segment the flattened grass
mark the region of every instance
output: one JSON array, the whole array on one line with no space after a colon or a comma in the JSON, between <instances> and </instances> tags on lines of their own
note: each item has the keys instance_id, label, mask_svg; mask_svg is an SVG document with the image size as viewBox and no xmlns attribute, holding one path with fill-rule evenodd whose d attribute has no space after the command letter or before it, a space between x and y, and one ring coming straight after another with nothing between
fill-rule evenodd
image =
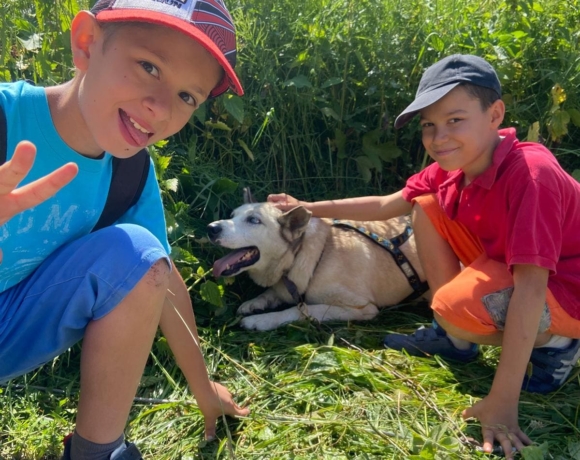
<instances>
[{"instance_id":1,"label":"flattened grass","mask_svg":"<svg viewBox=\"0 0 580 460\"><path fill-rule=\"evenodd\" d=\"M229 387L239 403L251 405L252 413L246 419L220 421L217 441L203 441L203 420L161 338L156 342L127 430L128 437L137 443L147 458L168 459L467 459L490 458L475 450L470 440L481 439L479 424L461 421L461 410L486 394L490 387L498 357L498 349L486 347L478 360L469 365L449 363L436 358L415 358L381 347L381 339L387 330L409 331L428 320L423 309L412 311L383 311L375 321L367 323L330 324L297 323L272 332L251 333L232 326L214 326L201 329L210 375ZM80 353L76 348L39 371L9 384L0 397L0 459L58 459L61 438L73 427L78 386L77 362ZM580 370L576 370L572 378L559 392L546 396L523 394L520 406L520 425L540 447L528 451L525 459L544 450L547 459L578 459L580 432Z\"/></svg>"}]
</instances>

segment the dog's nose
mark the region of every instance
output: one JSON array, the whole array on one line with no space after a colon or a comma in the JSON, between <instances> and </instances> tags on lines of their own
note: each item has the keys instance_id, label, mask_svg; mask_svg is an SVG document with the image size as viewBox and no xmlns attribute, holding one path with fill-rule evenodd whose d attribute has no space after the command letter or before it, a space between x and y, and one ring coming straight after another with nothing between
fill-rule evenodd
<instances>
[{"instance_id":1,"label":"dog's nose","mask_svg":"<svg viewBox=\"0 0 580 460\"><path fill-rule=\"evenodd\" d=\"M215 237L219 235L222 231L222 227L218 224L214 223L212 223L207 226L207 232L210 237Z\"/></svg>"}]
</instances>

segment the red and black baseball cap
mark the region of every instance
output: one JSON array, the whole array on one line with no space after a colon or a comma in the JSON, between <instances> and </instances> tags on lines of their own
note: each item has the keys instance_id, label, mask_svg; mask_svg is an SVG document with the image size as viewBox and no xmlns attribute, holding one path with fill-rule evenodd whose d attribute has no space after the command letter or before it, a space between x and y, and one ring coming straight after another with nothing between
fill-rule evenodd
<instances>
[{"instance_id":1,"label":"red and black baseball cap","mask_svg":"<svg viewBox=\"0 0 580 460\"><path fill-rule=\"evenodd\" d=\"M243 89L234 69L236 61L236 32L231 16L222 0L98 0L91 10L99 22L144 22L166 26L185 34L198 42L215 58L224 70L224 79L210 92L210 97L216 97L230 89L239 96L243 95Z\"/></svg>"},{"instance_id":2,"label":"red and black baseball cap","mask_svg":"<svg viewBox=\"0 0 580 460\"><path fill-rule=\"evenodd\" d=\"M415 99L397 118L394 125L397 130L410 121L418 112L441 99L453 89L462 83L469 83L494 90L501 98L501 85L498 77L493 67L484 59L474 55L455 54L446 57L426 69L420 81Z\"/></svg>"}]
</instances>

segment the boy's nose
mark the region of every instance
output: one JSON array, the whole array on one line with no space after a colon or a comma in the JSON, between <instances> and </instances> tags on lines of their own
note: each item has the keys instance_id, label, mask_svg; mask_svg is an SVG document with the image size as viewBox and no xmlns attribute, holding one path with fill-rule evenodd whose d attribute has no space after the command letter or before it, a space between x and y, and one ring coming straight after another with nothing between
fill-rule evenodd
<instances>
[{"instance_id":1,"label":"boy's nose","mask_svg":"<svg viewBox=\"0 0 580 460\"><path fill-rule=\"evenodd\" d=\"M448 137L448 133L446 129L441 127L435 127L433 137L433 142L436 143L441 143L446 141Z\"/></svg>"},{"instance_id":2,"label":"boy's nose","mask_svg":"<svg viewBox=\"0 0 580 460\"><path fill-rule=\"evenodd\" d=\"M144 100L144 105L151 113L156 120L165 120L170 118L171 112L171 101L170 96L161 92L157 92L147 97Z\"/></svg>"}]
</instances>

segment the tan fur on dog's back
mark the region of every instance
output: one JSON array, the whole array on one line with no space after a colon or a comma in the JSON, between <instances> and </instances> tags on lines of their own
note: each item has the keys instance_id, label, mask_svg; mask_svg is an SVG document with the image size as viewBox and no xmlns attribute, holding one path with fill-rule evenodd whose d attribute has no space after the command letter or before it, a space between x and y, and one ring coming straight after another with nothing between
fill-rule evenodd
<instances>
[{"instance_id":1,"label":"tan fur on dog's back","mask_svg":"<svg viewBox=\"0 0 580 460\"><path fill-rule=\"evenodd\" d=\"M324 224L331 228L326 241L325 251L317 269L317 275L312 279L309 291L325 293L324 300L318 294L315 302L354 308L362 308L369 302L379 306L393 305L401 300L400 291L407 293L403 298L411 294L412 290L403 272L399 269L390 253L368 238L354 230L333 226L331 220L323 219ZM394 238L404 232L407 221L402 218L383 222L357 222L357 225L388 239ZM414 267L419 267L419 261L416 252L414 237L400 247ZM356 291L368 301L362 305L346 305L343 288L351 293L356 283ZM324 286L335 285L340 282L339 290L328 290Z\"/></svg>"}]
</instances>

